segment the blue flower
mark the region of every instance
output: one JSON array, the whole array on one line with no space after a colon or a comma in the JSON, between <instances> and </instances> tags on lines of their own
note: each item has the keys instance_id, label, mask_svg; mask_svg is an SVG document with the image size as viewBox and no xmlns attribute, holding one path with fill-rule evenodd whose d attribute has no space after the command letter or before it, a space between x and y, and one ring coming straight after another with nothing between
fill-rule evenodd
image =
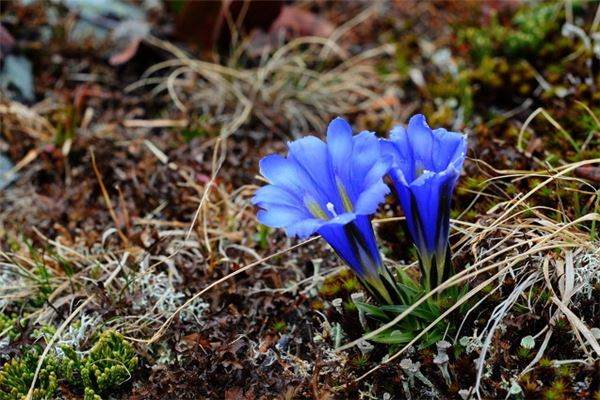
<instances>
[{"instance_id":1,"label":"blue flower","mask_svg":"<svg viewBox=\"0 0 600 400\"><path fill-rule=\"evenodd\" d=\"M441 129L430 130L423 115L418 114L411 118L407 128L397 126L391 131L390 140L382 140L382 153L393 156L393 163L389 172L395 191L405 215L408 229L418 251L426 290L430 290L448 278L451 272L450 255L448 244L449 224L451 198L462 168L465 157L467 145L466 137L462 134Z\"/></svg>"},{"instance_id":2,"label":"blue flower","mask_svg":"<svg viewBox=\"0 0 600 400\"><path fill-rule=\"evenodd\" d=\"M285 229L287 235L304 238L316 233L320 234L353 270L361 281L379 301L391 304L399 301L394 281L382 262L369 216L374 213L390 191L382 179L390 167L391 157L382 157L380 141L373 133L364 131L353 137L352 128L344 119L336 118L327 127L327 143L314 136L308 136L288 143L289 151L287 157L279 155L268 155L260 161L260 173L271 183L258 189L252 200L259 208L257 217L262 224L272 227Z\"/></svg>"}]
</instances>

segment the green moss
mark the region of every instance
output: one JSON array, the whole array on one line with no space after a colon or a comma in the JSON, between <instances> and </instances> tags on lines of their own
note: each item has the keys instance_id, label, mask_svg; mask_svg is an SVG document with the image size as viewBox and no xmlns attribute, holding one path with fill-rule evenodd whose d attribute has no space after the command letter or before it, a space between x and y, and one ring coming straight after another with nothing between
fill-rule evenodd
<instances>
[{"instance_id":1,"label":"green moss","mask_svg":"<svg viewBox=\"0 0 600 400\"><path fill-rule=\"evenodd\" d=\"M558 30L558 10L555 4L541 4L534 7L521 9L515 15L512 20L516 30L505 32L505 36L503 42L503 48L506 53L510 55L517 56L527 52L536 51L541 48L547 35L554 30Z\"/></svg>"},{"instance_id":2,"label":"green moss","mask_svg":"<svg viewBox=\"0 0 600 400\"><path fill-rule=\"evenodd\" d=\"M570 365L560 365L562 366L558 367L556 371L558 376L561 377L568 378L572 376L573 372L573 370Z\"/></svg>"},{"instance_id":3,"label":"green moss","mask_svg":"<svg viewBox=\"0 0 600 400\"><path fill-rule=\"evenodd\" d=\"M544 399L549 400L557 400L561 399L561 400L566 398L566 386L565 382L561 380L558 380L553 383L551 387L544 391Z\"/></svg>"},{"instance_id":4,"label":"green moss","mask_svg":"<svg viewBox=\"0 0 600 400\"><path fill-rule=\"evenodd\" d=\"M357 309L356 304L352 301L346 301L348 302L344 302L343 305L345 311L351 313L355 312Z\"/></svg>"},{"instance_id":5,"label":"green moss","mask_svg":"<svg viewBox=\"0 0 600 400\"><path fill-rule=\"evenodd\" d=\"M492 16L490 23L483 27L466 27L458 30L457 35L459 44L468 48L469 55L475 62L479 62L493 55L506 55L512 57L528 56L542 48L545 44L545 40L549 34L559 29L558 19L559 13L555 4L542 4L531 7L524 7L517 11L508 26L501 25L496 15Z\"/></svg>"},{"instance_id":6,"label":"green moss","mask_svg":"<svg viewBox=\"0 0 600 400\"><path fill-rule=\"evenodd\" d=\"M287 325L285 321L276 321L272 326L272 327L274 331L279 333L283 332L287 330Z\"/></svg>"},{"instance_id":7,"label":"green moss","mask_svg":"<svg viewBox=\"0 0 600 400\"><path fill-rule=\"evenodd\" d=\"M21 323L20 318L15 314L7 315L3 313L0 313L0 337L7 336L10 342L14 341L16 339L21 335L19 330Z\"/></svg>"},{"instance_id":8,"label":"green moss","mask_svg":"<svg viewBox=\"0 0 600 400\"><path fill-rule=\"evenodd\" d=\"M364 355L360 355L352 359L352 363L355 368L360 369L366 368L369 362L368 357Z\"/></svg>"},{"instance_id":9,"label":"green moss","mask_svg":"<svg viewBox=\"0 0 600 400\"><path fill-rule=\"evenodd\" d=\"M354 277L344 281L343 286L345 290L352 293L357 291L360 290L360 284L358 280L358 279L354 278Z\"/></svg>"},{"instance_id":10,"label":"green moss","mask_svg":"<svg viewBox=\"0 0 600 400\"><path fill-rule=\"evenodd\" d=\"M102 398L94 392L94 390L90 388L86 387L84 391L84 396L83 400L102 400Z\"/></svg>"},{"instance_id":11,"label":"green moss","mask_svg":"<svg viewBox=\"0 0 600 400\"><path fill-rule=\"evenodd\" d=\"M22 357L14 358L5 363L0 371L0 400L24 400L28 393L42 352L40 346L34 346L25 350ZM55 394L58 388L57 367L57 361L55 357L50 355L45 358L38 376L32 398L34 400L56 399Z\"/></svg>"},{"instance_id":12,"label":"green moss","mask_svg":"<svg viewBox=\"0 0 600 400\"><path fill-rule=\"evenodd\" d=\"M517 355L519 359L526 360L530 358L531 354L531 350L524 347L519 347L517 351Z\"/></svg>"},{"instance_id":13,"label":"green moss","mask_svg":"<svg viewBox=\"0 0 600 400\"><path fill-rule=\"evenodd\" d=\"M102 333L88 354L81 355L70 346L62 346L64 357L61 361L60 376L74 387L85 390L86 399L97 399L99 395L113 391L130 378L138 363L138 359L132 345L123 338L123 336L114 331L110 330Z\"/></svg>"},{"instance_id":14,"label":"green moss","mask_svg":"<svg viewBox=\"0 0 600 400\"><path fill-rule=\"evenodd\" d=\"M89 355L85 358L81 370L81 376L85 386L96 389L97 392L103 393L120 385L129 379L138 362L138 358L132 345L123 338L123 336L114 331L107 331L101 334L99 339L90 351Z\"/></svg>"}]
</instances>

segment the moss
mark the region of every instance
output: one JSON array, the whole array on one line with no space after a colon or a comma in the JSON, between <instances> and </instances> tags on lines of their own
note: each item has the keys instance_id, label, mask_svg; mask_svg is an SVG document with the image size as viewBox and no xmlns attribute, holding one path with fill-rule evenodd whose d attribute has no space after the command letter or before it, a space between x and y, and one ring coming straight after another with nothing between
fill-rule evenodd
<instances>
[{"instance_id":1,"label":"moss","mask_svg":"<svg viewBox=\"0 0 600 400\"><path fill-rule=\"evenodd\" d=\"M369 363L369 361L368 357L364 355L359 355L361 356L354 357L352 360L352 364L355 368L359 369L363 369L367 367Z\"/></svg>"},{"instance_id":2,"label":"moss","mask_svg":"<svg viewBox=\"0 0 600 400\"><path fill-rule=\"evenodd\" d=\"M132 345L125 340L122 335L110 330L103 333L90 351L89 355L85 358L81 372L82 379L86 387L96 388L98 393L103 393L120 385L129 379L131 374L138 364L138 359Z\"/></svg>"},{"instance_id":3,"label":"moss","mask_svg":"<svg viewBox=\"0 0 600 400\"><path fill-rule=\"evenodd\" d=\"M19 329L21 325L21 320L17 314L6 315L6 314L0 312L0 337L7 336L10 342L14 341L16 339L21 335Z\"/></svg>"},{"instance_id":4,"label":"moss","mask_svg":"<svg viewBox=\"0 0 600 400\"><path fill-rule=\"evenodd\" d=\"M86 387L84 391L84 396L83 400L102 400L102 398L94 392L94 390L90 388Z\"/></svg>"},{"instance_id":5,"label":"moss","mask_svg":"<svg viewBox=\"0 0 600 400\"><path fill-rule=\"evenodd\" d=\"M480 62L486 58L495 54L516 57L530 56L541 49L546 44L545 40L549 34L559 29L558 18L558 9L555 4L540 4L535 6L521 8L511 20L511 24L507 26L501 25L496 15L492 16L490 23L483 27L466 27L458 30L457 35L459 45L467 47L469 56L476 62Z\"/></svg>"},{"instance_id":6,"label":"moss","mask_svg":"<svg viewBox=\"0 0 600 400\"><path fill-rule=\"evenodd\" d=\"M285 321L276 321L276 322L272 324L272 329L276 332L280 333L286 331L287 329L287 325Z\"/></svg>"},{"instance_id":7,"label":"moss","mask_svg":"<svg viewBox=\"0 0 600 400\"><path fill-rule=\"evenodd\" d=\"M551 387L545 390L544 393L543 398L547 400L562 400L566 398L567 386L563 380L556 380Z\"/></svg>"},{"instance_id":8,"label":"moss","mask_svg":"<svg viewBox=\"0 0 600 400\"><path fill-rule=\"evenodd\" d=\"M543 358L541 358L539 362L539 366L542 368L553 368L553 361L545 357Z\"/></svg>"},{"instance_id":9,"label":"moss","mask_svg":"<svg viewBox=\"0 0 600 400\"><path fill-rule=\"evenodd\" d=\"M557 8L555 4L541 4L534 7L520 9L511 20L516 29L505 33L503 48L506 53L510 55L517 56L529 52L539 50L544 44L544 40L549 33L558 29Z\"/></svg>"},{"instance_id":10,"label":"moss","mask_svg":"<svg viewBox=\"0 0 600 400\"><path fill-rule=\"evenodd\" d=\"M95 395L100 395L111 392L116 389L130 378L138 363L138 358L132 345L128 342L117 332L110 330L102 333L88 354L82 356L70 346L63 346L62 350L65 356L61 363L61 377L73 386L85 391L87 398L96 399Z\"/></svg>"},{"instance_id":11,"label":"moss","mask_svg":"<svg viewBox=\"0 0 600 400\"><path fill-rule=\"evenodd\" d=\"M0 371L0 400L24 400L27 395L33 379L42 350L40 346L35 346L26 349L22 357L14 358L5 363ZM40 370L33 393L32 400L54 399L58 388L57 367L57 361L55 357L49 355L45 359Z\"/></svg>"},{"instance_id":12,"label":"moss","mask_svg":"<svg viewBox=\"0 0 600 400\"><path fill-rule=\"evenodd\" d=\"M327 277L319 291L320 295L326 298L343 297L351 293L360 289L360 284L354 275L352 271L348 269L343 269L340 273L333 275Z\"/></svg>"},{"instance_id":13,"label":"moss","mask_svg":"<svg viewBox=\"0 0 600 400\"><path fill-rule=\"evenodd\" d=\"M345 290L351 293L360 290L360 285L359 280L353 277L345 281L344 280L343 286Z\"/></svg>"},{"instance_id":14,"label":"moss","mask_svg":"<svg viewBox=\"0 0 600 400\"><path fill-rule=\"evenodd\" d=\"M517 355L519 359L526 360L530 358L531 357L531 353L530 349L525 348L521 346L522 347L519 347L517 351Z\"/></svg>"},{"instance_id":15,"label":"moss","mask_svg":"<svg viewBox=\"0 0 600 400\"><path fill-rule=\"evenodd\" d=\"M357 309L356 304L352 301L347 301L343 303L344 310L349 313L354 313Z\"/></svg>"}]
</instances>

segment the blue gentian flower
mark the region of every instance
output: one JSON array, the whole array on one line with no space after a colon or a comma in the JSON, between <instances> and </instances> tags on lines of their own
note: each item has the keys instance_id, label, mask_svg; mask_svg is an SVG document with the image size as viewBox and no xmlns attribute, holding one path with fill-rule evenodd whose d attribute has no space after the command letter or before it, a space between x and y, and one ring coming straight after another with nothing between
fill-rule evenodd
<instances>
[{"instance_id":1,"label":"blue gentian flower","mask_svg":"<svg viewBox=\"0 0 600 400\"><path fill-rule=\"evenodd\" d=\"M466 153L467 145L466 137L462 134L441 129L431 130L422 114L412 116L406 129L400 126L395 127L391 132L389 140L382 140L382 153L393 156L393 163L389 172L395 191L405 215L408 230L418 251L422 269L424 287L428 291L448 278L452 271L448 241L451 198L462 168Z\"/></svg>"},{"instance_id":2,"label":"blue gentian flower","mask_svg":"<svg viewBox=\"0 0 600 400\"><path fill-rule=\"evenodd\" d=\"M382 262L369 216L374 213L390 191L382 179L390 167L391 157L382 157L380 141L373 133L365 131L353 136L352 129L344 119L336 118L327 127L327 143L314 136L308 136L288 143L289 151L287 157L275 154L264 157L260 162L260 173L271 183L258 189L252 200L260 209L257 216L261 223L270 227L284 228L287 236L305 238L316 233L320 234L352 269L363 284L381 303L396 304L399 298L394 281Z\"/></svg>"}]
</instances>

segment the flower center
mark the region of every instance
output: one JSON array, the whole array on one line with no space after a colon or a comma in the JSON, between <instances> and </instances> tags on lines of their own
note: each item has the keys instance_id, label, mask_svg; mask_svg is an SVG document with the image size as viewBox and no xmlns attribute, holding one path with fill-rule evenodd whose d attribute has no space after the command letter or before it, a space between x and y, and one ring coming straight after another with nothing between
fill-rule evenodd
<instances>
[{"instance_id":1,"label":"flower center","mask_svg":"<svg viewBox=\"0 0 600 400\"><path fill-rule=\"evenodd\" d=\"M337 217L338 216L334 206L333 203L329 202L326 205L327 210L335 217Z\"/></svg>"},{"instance_id":2,"label":"flower center","mask_svg":"<svg viewBox=\"0 0 600 400\"><path fill-rule=\"evenodd\" d=\"M428 169L427 170L424 164L421 160L416 160L415 163L414 171L415 174L414 179L416 179L422 175L430 171Z\"/></svg>"}]
</instances>

